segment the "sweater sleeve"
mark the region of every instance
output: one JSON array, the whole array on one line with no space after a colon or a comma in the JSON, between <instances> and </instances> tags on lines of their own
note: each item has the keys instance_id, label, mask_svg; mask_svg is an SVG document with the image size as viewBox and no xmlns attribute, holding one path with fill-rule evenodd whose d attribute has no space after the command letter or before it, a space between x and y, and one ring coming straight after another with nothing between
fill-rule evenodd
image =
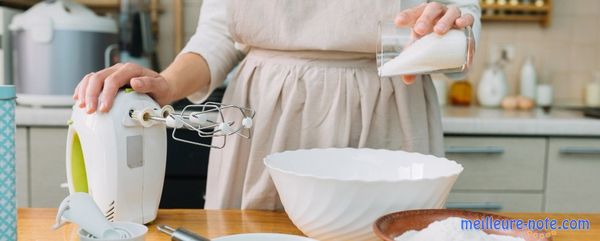
<instances>
[{"instance_id":1,"label":"sweater sleeve","mask_svg":"<svg viewBox=\"0 0 600 241\"><path fill-rule=\"evenodd\" d=\"M210 84L187 97L191 102L198 103L203 102L213 90L221 86L228 73L240 60L242 56L241 52L236 49L228 29L227 8L227 1L221 0L204 0L202 5L196 30L194 34L183 49L180 54L187 53L194 53L200 55L207 63L210 73Z\"/></svg>"}]
</instances>

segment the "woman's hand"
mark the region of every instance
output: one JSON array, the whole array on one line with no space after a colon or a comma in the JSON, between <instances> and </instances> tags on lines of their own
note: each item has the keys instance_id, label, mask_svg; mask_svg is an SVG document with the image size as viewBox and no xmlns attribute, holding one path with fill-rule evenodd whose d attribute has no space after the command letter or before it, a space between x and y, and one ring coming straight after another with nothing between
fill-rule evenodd
<instances>
[{"instance_id":1,"label":"woman's hand","mask_svg":"<svg viewBox=\"0 0 600 241\"><path fill-rule=\"evenodd\" d=\"M429 3L424 3L412 8L404 10L398 14L395 20L395 24L399 27L411 27L413 30L413 34L418 38L433 32L441 35L447 33L452 28L462 28L473 25L474 17L469 14L462 14L459 8L455 6L447 6L443 4L435 2L431 2ZM407 84L412 84L415 79L415 75L409 75L407 76L403 76L403 81Z\"/></svg>"},{"instance_id":2,"label":"woman's hand","mask_svg":"<svg viewBox=\"0 0 600 241\"><path fill-rule=\"evenodd\" d=\"M79 83L74 92L73 98L78 101L79 108L86 108L87 113L92 113L98 110L101 112L108 112L112 106L116 95L119 89L124 86L129 85L137 92L146 93L159 103L161 106L171 102L172 88L164 77L156 72L131 63L120 63L106 69L86 75Z\"/></svg>"}]
</instances>

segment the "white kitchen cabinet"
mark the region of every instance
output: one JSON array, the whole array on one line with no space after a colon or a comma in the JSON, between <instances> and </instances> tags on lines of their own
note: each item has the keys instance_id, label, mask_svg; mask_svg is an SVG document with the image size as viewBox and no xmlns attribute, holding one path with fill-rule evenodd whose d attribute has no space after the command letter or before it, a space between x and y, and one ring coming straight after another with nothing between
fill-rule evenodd
<instances>
[{"instance_id":1,"label":"white kitchen cabinet","mask_svg":"<svg viewBox=\"0 0 600 241\"><path fill-rule=\"evenodd\" d=\"M29 128L30 170L30 199L32 207L45 207L56 208L60 203L68 194L68 189L61 188L61 184L66 182L65 156L67 128Z\"/></svg>"},{"instance_id":2,"label":"white kitchen cabinet","mask_svg":"<svg viewBox=\"0 0 600 241\"><path fill-rule=\"evenodd\" d=\"M492 190L501 191L542 191L544 187L545 156L546 138L540 137L527 138L523 137L489 137L467 136L453 136L445 138L446 157L451 160L455 160L464 166L464 170L459 177L453 190L486 191Z\"/></svg>"},{"instance_id":3,"label":"white kitchen cabinet","mask_svg":"<svg viewBox=\"0 0 600 241\"><path fill-rule=\"evenodd\" d=\"M467 209L479 211L495 211L518 212L539 212L543 211L543 192L535 193L516 193L504 192L500 193L492 192L452 192L449 196L446 205L449 208Z\"/></svg>"},{"instance_id":4,"label":"white kitchen cabinet","mask_svg":"<svg viewBox=\"0 0 600 241\"><path fill-rule=\"evenodd\" d=\"M29 192L29 165L28 142L28 128L17 128L15 136L16 166L16 187L17 207L30 207Z\"/></svg>"},{"instance_id":5,"label":"white kitchen cabinet","mask_svg":"<svg viewBox=\"0 0 600 241\"><path fill-rule=\"evenodd\" d=\"M546 211L553 212L600 212L600 139L584 138L550 138L549 142L547 183L546 196Z\"/></svg>"}]
</instances>

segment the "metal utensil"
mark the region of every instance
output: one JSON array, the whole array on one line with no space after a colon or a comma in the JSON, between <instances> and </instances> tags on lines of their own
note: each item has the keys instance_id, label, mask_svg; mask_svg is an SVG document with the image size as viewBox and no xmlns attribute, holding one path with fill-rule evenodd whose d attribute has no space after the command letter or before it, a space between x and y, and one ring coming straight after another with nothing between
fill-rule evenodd
<instances>
[{"instance_id":1,"label":"metal utensil","mask_svg":"<svg viewBox=\"0 0 600 241\"><path fill-rule=\"evenodd\" d=\"M157 224L157 229L161 232L166 234L170 236L173 241L210 241L210 239L203 237L183 228L173 228L169 226L160 224L158 226Z\"/></svg>"},{"instance_id":2,"label":"metal utensil","mask_svg":"<svg viewBox=\"0 0 600 241\"><path fill-rule=\"evenodd\" d=\"M140 122L144 125L151 125L154 123L161 123L173 129L171 137L175 140L191 144L213 148L221 149L226 145L226 136L236 135L247 139L251 138L251 131L253 124L253 120L255 113L253 109L232 105L210 102L202 104L188 105L181 111L176 113L171 106L166 106L159 110L143 109L145 110L131 110L130 117L135 120ZM209 145L201 143L199 140L191 140L182 138L177 135L177 129L187 129L197 132L199 138L211 137L214 138L223 138L220 145ZM226 111L231 115L224 115Z\"/></svg>"}]
</instances>

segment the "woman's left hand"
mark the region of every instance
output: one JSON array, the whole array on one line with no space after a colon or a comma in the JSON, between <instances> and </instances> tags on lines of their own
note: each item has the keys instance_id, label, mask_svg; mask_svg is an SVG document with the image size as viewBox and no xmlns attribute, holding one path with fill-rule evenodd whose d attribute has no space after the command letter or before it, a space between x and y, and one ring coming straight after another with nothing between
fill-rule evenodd
<instances>
[{"instance_id":1,"label":"woman's left hand","mask_svg":"<svg viewBox=\"0 0 600 241\"><path fill-rule=\"evenodd\" d=\"M417 38L433 32L441 35L447 33L452 28L462 28L473 25L474 17L470 14L462 14L460 9L455 6L449 6L436 2L431 2L429 3L424 3L412 8L404 10L397 15L395 21L396 26L401 27L413 27L413 32ZM403 76L403 79L406 84L412 84L416 77L411 75L409 76Z\"/></svg>"}]
</instances>

